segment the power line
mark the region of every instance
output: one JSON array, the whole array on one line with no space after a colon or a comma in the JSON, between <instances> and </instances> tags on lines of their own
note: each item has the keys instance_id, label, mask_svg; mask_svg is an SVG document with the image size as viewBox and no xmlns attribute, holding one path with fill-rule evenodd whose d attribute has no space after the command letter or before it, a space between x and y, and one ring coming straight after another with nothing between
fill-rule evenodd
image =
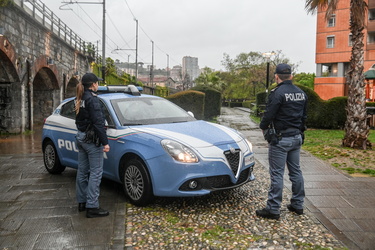
<instances>
[{"instance_id":1,"label":"power line","mask_svg":"<svg viewBox=\"0 0 375 250\"><path fill-rule=\"evenodd\" d=\"M127 1L128 0L124 0L125 3L130 12L134 19L137 19L130 7ZM143 33L152 41L153 41L155 40L151 38L146 32L141 25L139 25ZM169 53L166 52L159 47L160 46L155 45L158 50L159 50L170 58L169 54ZM176 64L181 64L179 63L172 58L171 59L176 62L178 63Z\"/></svg>"}]
</instances>

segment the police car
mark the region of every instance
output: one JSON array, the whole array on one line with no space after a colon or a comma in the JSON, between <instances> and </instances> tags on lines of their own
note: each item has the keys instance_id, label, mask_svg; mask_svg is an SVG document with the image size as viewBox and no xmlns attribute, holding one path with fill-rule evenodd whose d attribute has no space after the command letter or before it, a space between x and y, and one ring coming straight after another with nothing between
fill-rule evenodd
<instances>
[{"instance_id":1,"label":"police car","mask_svg":"<svg viewBox=\"0 0 375 250\"><path fill-rule=\"evenodd\" d=\"M132 204L143 206L149 204L155 196L183 197L207 195L214 191L238 187L254 179L253 170L255 161L251 143L235 130L224 126L200 120L196 120L191 113L184 110L170 101L160 97L142 94L134 85L126 86L99 86L98 96L102 104L106 119L107 133L111 150L104 154L104 168L103 177L122 183L125 194ZM62 173L66 167L77 168L78 149L75 137L77 131L75 123L74 98L70 98L63 101L45 121L43 128L42 141L44 164L48 172L52 174Z\"/></svg>"}]
</instances>

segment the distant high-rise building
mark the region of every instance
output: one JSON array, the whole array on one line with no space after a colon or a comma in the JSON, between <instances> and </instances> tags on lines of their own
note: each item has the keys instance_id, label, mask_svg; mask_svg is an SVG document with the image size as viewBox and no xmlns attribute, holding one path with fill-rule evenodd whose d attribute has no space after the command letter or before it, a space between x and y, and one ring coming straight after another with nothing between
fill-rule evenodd
<instances>
[{"instance_id":1,"label":"distant high-rise building","mask_svg":"<svg viewBox=\"0 0 375 250\"><path fill-rule=\"evenodd\" d=\"M182 62L182 73L184 78L187 74L190 78L190 80L194 81L199 75L199 69L198 62L198 58L196 57L184 56Z\"/></svg>"}]
</instances>

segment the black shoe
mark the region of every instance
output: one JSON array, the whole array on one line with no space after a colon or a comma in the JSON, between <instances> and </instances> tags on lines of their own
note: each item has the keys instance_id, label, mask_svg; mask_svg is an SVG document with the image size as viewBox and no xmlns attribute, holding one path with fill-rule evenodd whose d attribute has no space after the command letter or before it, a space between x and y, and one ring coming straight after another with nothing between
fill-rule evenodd
<instances>
[{"instance_id":1,"label":"black shoe","mask_svg":"<svg viewBox=\"0 0 375 250\"><path fill-rule=\"evenodd\" d=\"M78 211L81 212L86 210L86 203L79 203L78 206Z\"/></svg>"},{"instance_id":2,"label":"black shoe","mask_svg":"<svg viewBox=\"0 0 375 250\"><path fill-rule=\"evenodd\" d=\"M278 220L280 218L280 214L276 214L272 213L268 210L265 208L261 209L263 210L256 210L256 214L258 217L262 217L265 218Z\"/></svg>"},{"instance_id":3,"label":"black shoe","mask_svg":"<svg viewBox=\"0 0 375 250\"><path fill-rule=\"evenodd\" d=\"M86 208L86 217L89 218L102 217L110 215L108 214L110 213L106 210L99 208Z\"/></svg>"},{"instance_id":4,"label":"black shoe","mask_svg":"<svg viewBox=\"0 0 375 250\"><path fill-rule=\"evenodd\" d=\"M289 211L294 212L299 215L302 215L303 213L303 209L298 209L294 208L291 204L288 204L287 207Z\"/></svg>"}]
</instances>

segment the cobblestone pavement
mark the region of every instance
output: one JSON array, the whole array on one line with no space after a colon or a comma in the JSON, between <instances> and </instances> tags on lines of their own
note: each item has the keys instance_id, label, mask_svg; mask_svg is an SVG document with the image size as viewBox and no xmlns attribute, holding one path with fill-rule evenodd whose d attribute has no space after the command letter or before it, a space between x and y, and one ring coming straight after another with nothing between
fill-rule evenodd
<instances>
[{"instance_id":1,"label":"cobblestone pavement","mask_svg":"<svg viewBox=\"0 0 375 250\"><path fill-rule=\"evenodd\" d=\"M158 198L154 204L142 209L128 204L127 209L126 246L130 249L257 249L261 248L274 249L284 249L327 248L339 249L345 246L338 240L306 209L306 213L302 217L290 212L286 208L291 195L290 190L285 186L284 191L283 203L281 219L278 221L262 219L255 216L255 210L265 206L269 181L266 159L267 153L267 144L262 137L261 132L254 123L250 121L248 114L239 110L223 108L222 113L217 122L238 129L250 139L254 146L254 151L263 156L256 156L257 160L255 171L256 180L235 190L215 193L206 197L186 198Z\"/></svg>"}]
</instances>

